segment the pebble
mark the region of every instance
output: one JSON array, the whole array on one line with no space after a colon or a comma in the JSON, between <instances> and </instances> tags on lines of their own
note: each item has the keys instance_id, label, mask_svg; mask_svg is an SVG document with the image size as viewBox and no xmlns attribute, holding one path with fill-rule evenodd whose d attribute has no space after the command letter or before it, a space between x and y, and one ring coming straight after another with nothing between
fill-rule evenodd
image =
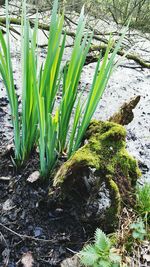
<instances>
[{"instance_id":1,"label":"pebble","mask_svg":"<svg viewBox=\"0 0 150 267\"><path fill-rule=\"evenodd\" d=\"M34 236L37 237L41 236L43 233L43 229L40 227L36 227L34 230Z\"/></svg>"}]
</instances>

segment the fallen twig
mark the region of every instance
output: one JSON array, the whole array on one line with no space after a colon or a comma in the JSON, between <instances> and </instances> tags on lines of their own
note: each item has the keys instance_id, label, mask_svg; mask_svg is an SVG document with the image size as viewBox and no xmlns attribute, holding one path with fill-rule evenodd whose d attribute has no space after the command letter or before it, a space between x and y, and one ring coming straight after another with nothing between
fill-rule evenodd
<instances>
[{"instance_id":1,"label":"fallen twig","mask_svg":"<svg viewBox=\"0 0 150 267\"><path fill-rule=\"evenodd\" d=\"M10 177L8 177L2 176L1 178L0 176L0 181L7 181L5 182L10 181Z\"/></svg>"},{"instance_id":2,"label":"fallen twig","mask_svg":"<svg viewBox=\"0 0 150 267\"><path fill-rule=\"evenodd\" d=\"M53 242L51 243L55 242L54 239L44 239L38 238L31 236L20 234L9 228L1 223L0 222L0 226L6 230L12 233L12 234L17 236L22 239L28 239L36 241L45 242Z\"/></svg>"}]
</instances>

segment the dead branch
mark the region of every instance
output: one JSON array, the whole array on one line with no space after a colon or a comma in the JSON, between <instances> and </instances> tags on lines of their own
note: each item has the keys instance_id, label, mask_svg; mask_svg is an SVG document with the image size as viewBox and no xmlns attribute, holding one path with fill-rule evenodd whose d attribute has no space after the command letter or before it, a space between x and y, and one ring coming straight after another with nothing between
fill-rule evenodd
<instances>
[{"instance_id":1,"label":"dead branch","mask_svg":"<svg viewBox=\"0 0 150 267\"><path fill-rule=\"evenodd\" d=\"M120 50L116 53L121 56L125 56L127 59L132 60L139 64L141 67L150 69L150 62L146 62L145 60L134 54L129 53L129 54L126 55L126 53L124 50ZM107 40L104 38L100 37L96 35L95 35L92 37L96 40L103 42L103 44L99 45L92 45L90 49L91 52L97 51L101 51L101 50L105 52L107 47ZM97 61L99 57L98 55L94 56L89 56L87 59L86 64ZM16 25L20 25L21 23L21 19L19 18L10 18L10 23ZM39 29L47 31L49 31L49 25L43 23L39 23L38 25ZM74 32L64 31L62 32L65 33L69 36L73 37L73 38L75 37L75 33ZM6 18L4 17L0 17L0 24L6 25ZM30 20L31 27L32 26L34 26L34 22Z\"/></svg>"},{"instance_id":2,"label":"dead branch","mask_svg":"<svg viewBox=\"0 0 150 267\"><path fill-rule=\"evenodd\" d=\"M120 50L116 53L121 56L125 56L127 59L132 60L139 64L141 67L150 69L150 62L147 62L139 56L135 54L129 53L127 55L125 51L121 49L122 50ZM99 45L92 45L90 49L91 52L101 51L105 52L107 47L107 45L103 44ZM94 62L98 60L99 56L97 56L99 55L95 56L92 57L91 55L91 61Z\"/></svg>"}]
</instances>

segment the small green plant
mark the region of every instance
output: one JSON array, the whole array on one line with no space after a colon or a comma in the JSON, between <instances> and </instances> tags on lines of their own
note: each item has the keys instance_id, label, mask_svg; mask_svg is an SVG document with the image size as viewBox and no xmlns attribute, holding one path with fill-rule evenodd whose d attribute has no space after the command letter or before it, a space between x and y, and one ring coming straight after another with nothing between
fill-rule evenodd
<instances>
[{"instance_id":1,"label":"small green plant","mask_svg":"<svg viewBox=\"0 0 150 267\"><path fill-rule=\"evenodd\" d=\"M34 96L34 82L32 74L31 76L30 68L32 64L32 57L30 47L29 35L29 31L26 20L23 21L23 15L22 18L22 32L21 36L22 40L22 110L21 115L19 115L18 98L15 88L11 58L10 43L9 23L8 8L8 1L6 0L6 41L0 29L0 73L3 79L6 89L10 105L11 111L11 115L14 132L15 157L16 164L19 165L28 157L34 145L37 140L37 126L38 122L37 109L37 105L36 100ZM34 47L36 46L35 39L35 28L34 33L33 43ZM25 4L24 7L25 10Z\"/></svg>"},{"instance_id":2,"label":"small green plant","mask_svg":"<svg viewBox=\"0 0 150 267\"><path fill-rule=\"evenodd\" d=\"M148 229L148 225L150 222L150 183L146 183L142 186L137 186L136 195L136 207L137 211L139 214L143 219L146 225L146 232Z\"/></svg>"},{"instance_id":3,"label":"small green plant","mask_svg":"<svg viewBox=\"0 0 150 267\"><path fill-rule=\"evenodd\" d=\"M84 7L81 12L75 36L74 46L72 50L71 58L67 67L62 70L62 59L64 52L66 40L66 35L63 31L64 19L64 14L60 15L58 12L58 0L54 1L49 32L47 55L43 64L39 66L38 53L38 17L36 20L33 30L26 15L26 2L24 1L23 5L21 42L22 52L22 112L19 116L18 98L15 89L13 75L13 70L11 60L9 32L8 0L6 0L7 39L5 40L1 31L0 32L0 73L3 79L7 92L11 109L12 121L14 132L15 158L17 165L21 164L29 155L33 147L38 143L39 147L41 176L47 176L54 166L58 157L64 152L70 157L79 147L82 139L99 102L114 68L114 60L126 32L126 28L115 46L111 38L110 39L103 59L99 58L96 68L89 94L84 105L81 100L81 92L78 96L78 86L83 68L90 46L92 38L92 33L85 33L85 27L86 21L84 15ZM55 105L56 96L60 91L60 82L62 85L62 97L59 105ZM113 47L113 52L109 55Z\"/></svg>"},{"instance_id":4,"label":"small green plant","mask_svg":"<svg viewBox=\"0 0 150 267\"><path fill-rule=\"evenodd\" d=\"M99 229L97 229L95 233L95 237L94 242L93 244L86 245L79 254L80 259L82 264L86 265L84 266L99 267L119 267L121 263L121 258L116 252L115 254L115 249L112 247L110 239L106 236L106 234Z\"/></svg>"},{"instance_id":5,"label":"small green plant","mask_svg":"<svg viewBox=\"0 0 150 267\"><path fill-rule=\"evenodd\" d=\"M150 184L148 183L143 184L145 185L140 186L138 185L136 189L136 210L140 217L138 220L130 225L130 229L132 230L132 234L133 238L138 240L140 241L144 240L145 237L148 237L148 217L150 214Z\"/></svg>"},{"instance_id":6,"label":"small green plant","mask_svg":"<svg viewBox=\"0 0 150 267\"><path fill-rule=\"evenodd\" d=\"M150 183L146 183L142 186L138 186L136 192L136 201L137 211L142 215L150 214Z\"/></svg>"},{"instance_id":7,"label":"small green plant","mask_svg":"<svg viewBox=\"0 0 150 267\"><path fill-rule=\"evenodd\" d=\"M144 223L142 219L140 219L130 225L130 229L132 230L132 234L133 238L141 241L144 240L145 235L146 237L146 232Z\"/></svg>"}]
</instances>

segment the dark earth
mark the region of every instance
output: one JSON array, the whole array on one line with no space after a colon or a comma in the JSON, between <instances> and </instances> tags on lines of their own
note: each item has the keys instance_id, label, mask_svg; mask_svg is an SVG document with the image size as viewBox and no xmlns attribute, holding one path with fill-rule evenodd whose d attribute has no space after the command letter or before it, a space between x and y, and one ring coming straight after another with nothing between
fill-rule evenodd
<instances>
[{"instance_id":1,"label":"dark earth","mask_svg":"<svg viewBox=\"0 0 150 267\"><path fill-rule=\"evenodd\" d=\"M17 171L14 168L9 154L3 154L1 150L0 157L0 219L0 267L8 266L9 267L22 266L21 261L23 255L26 255L27 252L31 252L34 260L34 266L60 266L61 261L68 256L72 256L74 252L78 252L82 247L84 243L93 233L90 225L81 225L72 210L55 207L55 203L50 204L46 202L48 183L43 184L38 182L33 183L27 182L27 179L32 172L38 169L38 161L36 153L35 151L24 167Z\"/></svg>"}]
</instances>

